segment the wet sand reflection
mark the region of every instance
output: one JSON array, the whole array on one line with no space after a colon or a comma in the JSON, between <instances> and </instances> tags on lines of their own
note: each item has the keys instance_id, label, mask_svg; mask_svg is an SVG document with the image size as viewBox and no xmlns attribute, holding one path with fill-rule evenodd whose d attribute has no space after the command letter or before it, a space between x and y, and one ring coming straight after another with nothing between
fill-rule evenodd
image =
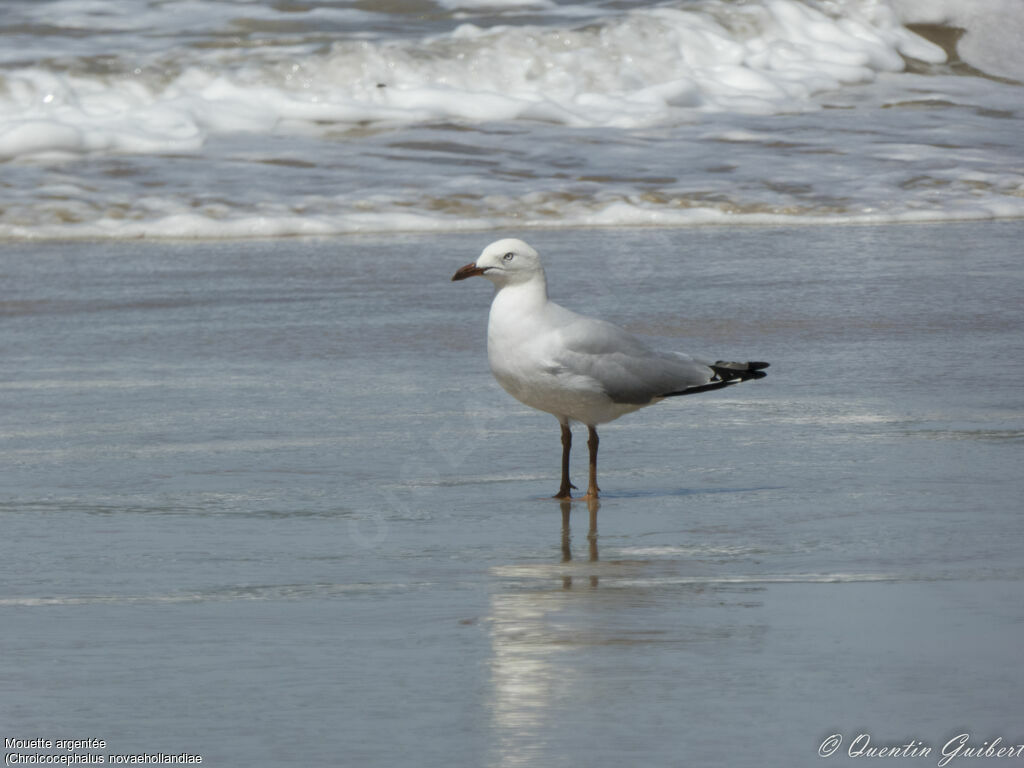
<instances>
[{"instance_id":1,"label":"wet sand reflection","mask_svg":"<svg viewBox=\"0 0 1024 768\"><path fill-rule=\"evenodd\" d=\"M599 558L598 553L598 538L597 517L600 506L599 499L589 498L586 501L589 514L588 543L588 555L589 562L597 562ZM571 528L570 521L572 509L572 500L560 500L562 520L561 537L562 563L572 561L571 534ZM571 574L565 574L562 579L563 589L571 589L573 585L573 578ZM599 585L599 577L593 573L589 578L590 587L595 588Z\"/></svg>"}]
</instances>

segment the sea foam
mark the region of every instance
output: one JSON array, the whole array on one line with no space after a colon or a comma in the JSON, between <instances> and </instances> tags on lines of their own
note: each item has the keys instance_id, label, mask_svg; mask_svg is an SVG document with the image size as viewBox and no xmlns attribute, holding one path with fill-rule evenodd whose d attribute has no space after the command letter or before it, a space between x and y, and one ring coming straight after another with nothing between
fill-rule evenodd
<instances>
[{"instance_id":1,"label":"sea foam","mask_svg":"<svg viewBox=\"0 0 1024 768\"><path fill-rule=\"evenodd\" d=\"M13 158L49 153L179 152L195 146L212 133L326 131L337 125L413 123L447 119L473 122L531 120L575 126L642 127L686 120L691 112L773 113L816 108L809 96L847 84L869 82L880 72L901 71L906 56L928 62L943 62L944 51L907 30L886 6L863 2L845 4L841 17L793 0L744 5L708 0L689 9L667 7L639 10L580 26L478 26L466 23L445 34L413 39L343 39L330 46L268 46L261 48L175 49L137 61L125 61L101 75L75 63L60 72L29 66L9 70L0 89L0 157Z\"/></svg>"},{"instance_id":2,"label":"sea foam","mask_svg":"<svg viewBox=\"0 0 1024 768\"><path fill-rule=\"evenodd\" d=\"M210 0L59 0L11 6L11 41L0 57L0 238L264 237L372 232L785 222L862 222L991 218L1024 215L1024 174L1019 161L1021 92L1011 51L1017 17L1003 0L928 3L915 0L781 0L558 4L542 0L422 0L431 14L341 8L314 0L301 6ZM982 75L986 60L980 38L1002 68ZM967 29L957 45L944 24Z\"/></svg>"}]
</instances>

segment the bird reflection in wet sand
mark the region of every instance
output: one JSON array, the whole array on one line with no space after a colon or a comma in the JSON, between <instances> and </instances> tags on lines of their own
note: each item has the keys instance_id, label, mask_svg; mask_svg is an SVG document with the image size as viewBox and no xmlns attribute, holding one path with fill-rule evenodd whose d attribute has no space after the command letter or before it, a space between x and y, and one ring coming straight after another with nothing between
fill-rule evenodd
<instances>
[{"instance_id":1,"label":"bird reflection in wet sand","mask_svg":"<svg viewBox=\"0 0 1024 768\"><path fill-rule=\"evenodd\" d=\"M560 506L562 517L561 542L562 558L561 562L566 563L572 561L570 520L572 508L572 499L561 499ZM598 562L597 525L597 514L601 504L597 498L589 497L586 498L589 515L589 528L587 537L589 546L589 562ZM563 589L571 589L573 585L573 577L566 574L563 578ZM591 588L598 586L599 580L598 575L591 575L589 579Z\"/></svg>"}]
</instances>

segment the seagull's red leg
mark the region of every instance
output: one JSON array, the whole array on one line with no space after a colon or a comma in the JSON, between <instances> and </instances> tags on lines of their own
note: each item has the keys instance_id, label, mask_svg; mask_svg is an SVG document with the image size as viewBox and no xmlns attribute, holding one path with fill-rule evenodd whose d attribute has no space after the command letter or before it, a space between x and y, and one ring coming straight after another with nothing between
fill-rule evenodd
<instances>
[{"instance_id":1,"label":"seagull's red leg","mask_svg":"<svg viewBox=\"0 0 1024 768\"><path fill-rule=\"evenodd\" d=\"M561 428L561 439L563 451L562 455L561 476L561 481L560 488L553 498L564 499L571 499L571 494L570 490L576 487L569 481L569 462L572 438L571 430L567 421L565 422L560 422Z\"/></svg>"},{"instance_id":2,"label":"seagull's red leg","mask_svg":"<svg viewBox=\"0 0 1024 768\"><path fill-rule=\"evenodd\" d=\"M589 472L589 479L588 488L584 498L591 499L597 499L599 494L599 490L596 479L597 473L597 459L599 440L595 427L588 425Z\"/></svg>"}]
</instances>

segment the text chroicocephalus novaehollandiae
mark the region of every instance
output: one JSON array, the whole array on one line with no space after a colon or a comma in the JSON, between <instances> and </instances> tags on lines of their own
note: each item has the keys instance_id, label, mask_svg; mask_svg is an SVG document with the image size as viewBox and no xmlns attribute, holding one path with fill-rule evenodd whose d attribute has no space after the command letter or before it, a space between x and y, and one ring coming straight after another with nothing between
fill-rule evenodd
<instances>
[{"instance_id":1,"label":"text chroicocephalus novaehollandiae","mask_svg":"<svg viewBox=\"0 0 1024 768\"><path fill-rule=\"evenodd\" d=\"M561 486L554 498L570 499L569 460L571 445L570 420L588 425L589 483L586 498L597 498L596 468L598 445L597 426L669 397L698 393L765 376L766 362L707 362L682 353L655 351L626 331L606 321L578 314L549 300L545 273L537 252L520 239L502 239L487 246L476 261L457 270L452 281L480 275L494 283L496 291L490 310L488 329L488 358L493 375L507 392L528 406L553 414L560 422L563 449Z\"/></svg>"}]
</instances>

